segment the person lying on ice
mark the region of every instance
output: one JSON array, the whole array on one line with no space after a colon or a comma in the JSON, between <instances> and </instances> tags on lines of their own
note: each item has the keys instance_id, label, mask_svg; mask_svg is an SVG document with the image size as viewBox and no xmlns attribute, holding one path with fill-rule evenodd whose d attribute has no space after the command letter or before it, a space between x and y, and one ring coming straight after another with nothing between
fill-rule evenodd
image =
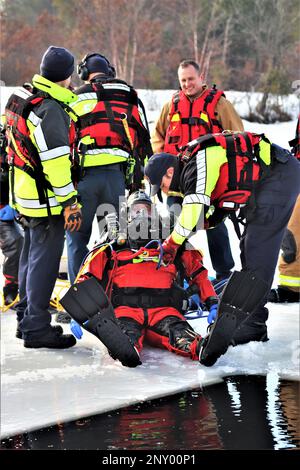
<instances>
[{"instance_id":1,"label":"person lying on ice","mask_svg":"<svg viewBox=\"0 0 300 470\"><path fill-rule=\"evenodd\" d=\"M210 134L197 138L184 147L179 157L166 153L155 154L149 160L145 168L145 175L151 183L151 196L162 191L167 194L176 192L183 197L182 209L172 233L163 243L164 261L172 261L183 242L190 236L192 232L213 227L230 214L238 230L236 211L242 207L245 228L240 241L242 271L233 273L222 295L217 317L202 347L200 363L211 367L230 345L244 344L250 341L266 341L268 311L265 306L272 283L282 240L299 192L300 182L300 164L289 151L271 143L265 136L247 132L242 133L227 131L219 134Z\"/></svg>"},{"instance_id":2,"label":"person lying on ice","mask_svg":"<svg viewBox=\"0 0 300 470\"><path fill-rule=\"evenodd\" d=\"M153 240L155 220L158 216L149 196L142 191L137 191L129 196L127 204L128 228L127 243L119 247L116 243L106 244L90 253L83 275L79 277L79 282L72 286L61 302L68 313L81 325L100 339L106 346L114 359L119 359L123 365L134 367L141 363L139 356L144 340L154 346L163 348L194 360L199 360L199 351L202 338L192 328L183 315L183 304L188 294L175 283L180 270L189 281L189 285L196 287L202 301L213 316L217 308L217 296L202 264L202 255L199 251L180 249L175 259L167 265L160 265L159 252L157 248L158 242Z\"/></svg>"}]
</instances>

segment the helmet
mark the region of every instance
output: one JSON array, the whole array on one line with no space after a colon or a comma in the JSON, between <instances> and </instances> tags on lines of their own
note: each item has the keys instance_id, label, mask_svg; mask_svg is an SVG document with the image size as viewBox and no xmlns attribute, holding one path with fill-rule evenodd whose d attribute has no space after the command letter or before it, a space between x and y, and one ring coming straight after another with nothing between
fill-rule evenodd
<instances>
[{"instance_id":1,"label":"helmet","mask_svg":"<svg viewBox=\"0 0 300 470\"><path fill-rule=\"evenodd\" d=\"M128 220L129 222L136 217L137 214L141 214L143 212L148 215L151 216L151 212L152 204L151 198L143 191L142 190L138 190L133 193L128 197L127 204L127 208Z\"/></svg>"},{"instance_id":2,"label":"helmet","mask_svg":"<svg viewBox=\"0 0 300 470\"><path fill-rule=\"evenodd\" d=\"M127 202L128 237L129 246L133 249L138 249L143 246L145 246L151 239L156 239L155 232L156 212L155 207L152 203L151 199L143 190L139 190L129 195Z\"/></svg>"},{"instance_id":3,"label":"helmet","mask_svg":"<svg viewBox=\"0 0 300 470\"><path fill-rule=\"evenodd\" d=\"M152 203L150 196L146 194L146 192L142 190L138 190L131 194L130 194L127 200L127 206L129 207L136 202L144 202L149 204L150 206Z\"/></svg>"}]
</instances>

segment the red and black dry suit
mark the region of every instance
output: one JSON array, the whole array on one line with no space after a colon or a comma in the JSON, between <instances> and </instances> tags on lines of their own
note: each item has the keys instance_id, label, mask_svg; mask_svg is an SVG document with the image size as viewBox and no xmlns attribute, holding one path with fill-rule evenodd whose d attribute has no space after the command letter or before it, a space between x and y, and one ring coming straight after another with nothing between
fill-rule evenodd
<instances>
[{"instance_id":1,"label":"red and black dry suit","mask_svg":"<svg viewBox=\"0 0 300 470\"><path fill-rule=\"evenodd\" d=\"M16 297L18 293L18 272L20 255L22 250L23 242L23 236L13 217L3 220L0 213L0 248L4 256L3 268L4 284L3 290L4 302L7 305L11 303ZM6 148L7 142L3 131L1 128L0 135L0 210L9 205L9 187L8 168Z\"/></svg>"},{"instance_id":2,"label":"red and black dry suit","mask_svg":"<svg viewBox=\"0 0 300 470\"><path fill-rule=\"evenodd\" d=\"M198 347L201 337L193 329L179 310L181 302L176 300L178 296L178 288L174 285L181 264L185 276L189 279L190 285L194 284L198 287L201 300L209 305L217 302L215 291L207 276L207 271L202 264L202 255L197 251L184 251L178 255L179 261L157 269L157 250L142 249L137 252L128 248L115 252L108 248L92 259L88 267L88 273L99 279L109 296L115 309L115 314L123 331L128 335L138 350L142 349L144 340L154 346L164 348L181 355L190 357L194 360L198 360Z\"/></svg>"}]
</instances>

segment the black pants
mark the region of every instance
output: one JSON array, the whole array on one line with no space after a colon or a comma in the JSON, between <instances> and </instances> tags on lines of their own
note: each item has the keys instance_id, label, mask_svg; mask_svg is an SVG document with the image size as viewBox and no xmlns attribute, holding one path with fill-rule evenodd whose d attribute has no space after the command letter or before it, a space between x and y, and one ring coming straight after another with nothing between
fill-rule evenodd
<instances>
[{"instance_id":1,"label":"black pants","mask_svg":"<svg viewBox=\"0 0 300 470\"><path fill-rule=\"evenodd\" d=\"M21 301L17 308L17 314L21 329L24 339L35 338L47 331L51 322L51 316L48 310L49 304L53 290L59 271L59 266L64 244L64 220L63 216L54 216L50 218L41 218L38 222L36 226L25 229L24 245L21 255L19 272Z\"/></svg>"},{"instance_id":2,"label":"black pants","mask_svg":"<svg viewBox=\"0 0 300 470\"><path fill-rule=\"evenodd\" d=\"M93 221L98 209L102 211L101 217L98 217L98 224L108 212L119 211L119 196L125 196L125 182L123 170L120 164L93 167L89 167L85 169L85 173L83 178L79 183L77 189L81 199L82 209L82 224L80 230L75 232L67 232L68 268L70 282L73 283L79 270L82 261L89 251L87 246L89 242L92 230Z\"/></svg>"},{"instance_id":3,"label":"black pants","mask_svg":"<svg viewBox=\"0 0 300 470\"><path fill-rule=\"evenodd\" d=\"M258 277L266 281L271 289L272 283L285 230L290 218L299 192L300 184L300 163L291 154L286 163L275 162L271 172L268 176L259 182L255 191L255 210L248 217L246 214L246 226L240 242L242 270L250 270L256 273ZM257 321L265 321L268 317L268 310L264 306L267 300L267 295L259 307L254 314L253 318Z\"/></svg>"},{"instance_id":4,"label":"black pants","mask_svg":"<svg viewBox=\"0 0 300 470\"><path fill-rule=\"evenodd\" d=\"M11 284L18 285L18 276L19 260L22 248L23 240L23 236L20 230L15 221L4 221L0 220L0 248L4 256L3 270L3 274L5 279L5 284Z\"/></svg>"}]
</instances>

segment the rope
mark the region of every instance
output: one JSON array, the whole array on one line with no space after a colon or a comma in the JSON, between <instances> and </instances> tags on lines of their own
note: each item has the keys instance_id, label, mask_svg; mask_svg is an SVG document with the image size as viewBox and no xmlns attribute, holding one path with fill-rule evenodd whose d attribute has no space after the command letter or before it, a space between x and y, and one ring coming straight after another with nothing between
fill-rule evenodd
<instances>
[{"instance_id":1,"label":"rope","mask_svg":"<svg viewBox=\"0 0 300 470\"><path fill-rule=\"evenodd\" d=\"M50 305L58 311L64 311L64 310L60 303L60 298L63 296L62 291L65 290L65 291L69 289L70 287L70 282L66 280L57 279L55 286L53 290L52 296L50 301Z\"/></svg>"},{"instance_id":2,"label":"rope","mask_svg":"<svg viewBox=\"0 0 300 470\"><path fill-rule=\"evenodd\" d=\"M91 257L87 256L86 260L80 269L78 273L74 282L74 284L76 283L83 273L88 264L90 264L95 257L101 252L105 250L108 246L112 246L111 245L110 243L107 243L97 250ZM92 251L91 254L93 253Z\"/></svg>"},{"instance_id":3,"label":"rope","mask_svg":"<svg viewBox=\"0 0 300 470\"><path fill-rule=\"evenodd\" d=\"M6 305L5 306L5 301L3 293L2 293L1 297L0 312L5 312L14 306L19 300L19 295L17 295L17 296L10 304Z\"/></svg>"},{"instance_id":4,"label":"rope","mask_svg":"<svg viewBox=\"0 0 300 470\"><path fill-rule=\"evenodd\" d=\"M24 156L19 149L15 140L13 133L11 129L8 129L9 137L13 143L14 149L19 158L26 164L32 168L33 168L28 159L25 157Z\"/></svg>"}]
</instances>

